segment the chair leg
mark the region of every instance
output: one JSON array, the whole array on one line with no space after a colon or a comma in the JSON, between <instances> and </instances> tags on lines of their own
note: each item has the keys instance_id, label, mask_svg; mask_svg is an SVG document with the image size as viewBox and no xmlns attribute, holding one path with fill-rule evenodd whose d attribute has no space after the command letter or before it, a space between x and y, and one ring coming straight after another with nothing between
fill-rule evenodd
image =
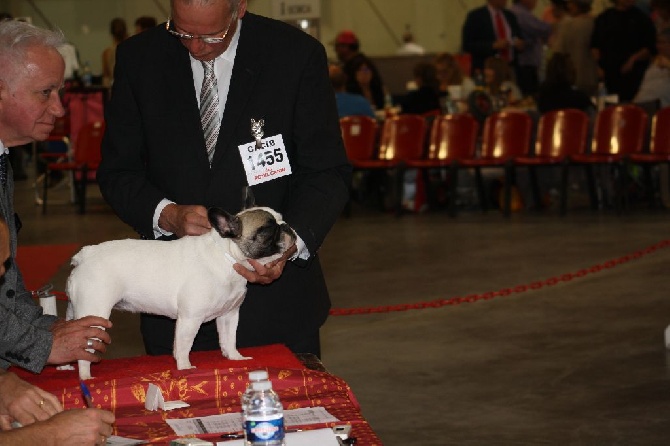
<instances>
[{"instance_id":1,"label":"chair leg","mask_svg":"<svg viewBox=\"0 0 670 446\"><path fill-rule=\"evenodd\" d=\"M478 196L482 212L488 212L488 206L484 183L482 176L480 167L475 167L475 175L477 186L478 192Z\"/></svg>"},{"instance_id":2,"label":"chair leg","mask_svg":"<svg viewBox=\"0 0 670 446\"><path fill-rule=\"evenodd\" d=\"M86 200L86 192L87 182L88 170L87 166L84 166L81 171L81 178L79 186L77 196L78 194L78 206L79 214L85 214Z\"/></svg>"},{"instance_id":3,"label":"chair leg","mask_svg":"<svg viewBox=\"0 0 670 446\"><path fill-rule=\"evenodd\" d=\"M540 195L540 190L537 175L537 171L535 166L529 166L529 174L531 186L531 191L535 207L538 210L542 209L543 206Z\"/></svg>"},{"instance_id":4,"label":"chair leg","mask_svg":"<svg viewBox=\"0 0 670 446\"><path fill-rule=\"evenodd\" d=\"M561 167L561 185L560 208L560 215L565 217L567 210L567 203L568 183L568 179L569 163L566 161L564 161Z\"/></svg>"},{"instance_id":5,"label":"chair leg","mask_svg":"<svg viewBox=\"0 0 670 446\"><path fill-rule=\"evenodd\" d=\"M403 196L404 192L404 182L405 178L406 166L402 163L398 165L396 173L396 179L394 199L394 212L397 217L401 216L403 212L402 203Z\"/></svg>"},{"instance_id":6,"label":"chair leg","mask_svg":"<svg viewBox=\"0 0 670 446\"><path fill-rule=\"evenodd\" d=\"M599 202L597 194L595 181L593 169L592 165L588 164L584 166L586 171L587 182L589 193L590 198L591 206L594 211L598 209Z\"/></svg>"},{"instance_id":7,"label":"chair leg","mask_svg":"<svg viewBox=\"0 0 670 446\"><path fill-rule=\"evenodd\" d=\"M504 217L509 218L511 214L511 190L512 186L515 181L514 174L514 168L510 161L504 166L504 188L503 211Z\"/></svg>"},{"instance_id":8,"label":"chair leg","mask_svg":"<svg viewBox=\"0 0 670 446\"><path fill-rule=\"evenodd\" d=\"M449 216L453 218L456 217L457 213L456 204L457 206L458 176L458 165L456 161L451 163L448 172L448 176L449 186L447 202Z\"/></svg>"}]
</instances>

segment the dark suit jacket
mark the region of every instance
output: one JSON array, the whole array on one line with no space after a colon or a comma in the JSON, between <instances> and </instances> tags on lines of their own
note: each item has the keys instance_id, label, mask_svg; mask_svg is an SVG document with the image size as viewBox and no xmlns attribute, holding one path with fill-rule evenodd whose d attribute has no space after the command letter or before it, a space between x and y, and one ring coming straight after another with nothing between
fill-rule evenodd
<instances>
[{"instance_id":1,"label":"dark suit jacket","mask_svg":"<svg viewBox=\"0 0 670 446\"><path fill-rule=\"evenodd\" d=\"M15 262L11 261L4 276L0 280L0 367L7 369L12 364L34 372L40 372L46 363L52 347L53 337L49 329L56 320L56 316L44 315L41 308L32 298L30 292L26 291L22 276ZM0 210L9 227L11 259L15 259L17 251L17 221L15 217L13 203L14 184L10 166L9 166L7 189L0 188ZM9 150L20 150L18 147Z\"/></svg>"},{"instance_id":2,"label":"dark suit jacket","mask_svg":"<svg viewBox=\"0 0 670 446\"><path fill-rule=\"evenodd\" d=\"M483 70L484 62L486 58L497 55L498 51L493 49L492 45L497 39L494 24L492 20L487 5L471 10L467 15L462 30L462 50L472 55L472 70L478 69ZM503 14L510 28L513 37L522 39L522 33L515 15L510 11L503 9ZM513 62L517 61L515 56Z\"/></svg>"},{"instance_id":3,"label":"dark suit jacket","mask_svg":"<svg viewBox=\"0 0 670 446\"><path fill-rule=\"evenodd\" d=\"M220 207L230 212L238 212L243 205L242 194L247 182L238 146L253 141L249 120L264 118L265 137L282 134L293 174L252 187L257 204L271 207L283 214L285 220L301 237L312 255L308 262L288 262L281 278L268 286L251 285L241 310L237 346L256 345L296 338L319 328L326 319L330 304L317 253L326 235L339 216L348 198L351 171L342 142L334 95L329 80L325 50L319 42L300 30L284 23L247 13L243 19L228 97L211 168L208 163L188 52L179 40L158 27L129 39L118 46L112 94L106 110L107 131L104 138L98 179L103 195L121 218L146 238L153 238L152 216L161 199L166 198L178 203ZM160 280L160 271L156 271L156 280Z\"/></svg>"}]
</instances>

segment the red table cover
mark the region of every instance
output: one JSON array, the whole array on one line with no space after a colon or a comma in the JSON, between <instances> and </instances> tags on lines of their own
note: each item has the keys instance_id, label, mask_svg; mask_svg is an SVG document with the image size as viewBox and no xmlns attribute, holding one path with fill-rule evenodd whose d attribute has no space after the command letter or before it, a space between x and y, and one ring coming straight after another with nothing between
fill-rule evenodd
<instances>
[{"instance_id":1,"label":"red table cover","mask_svg":"<svg viewBox=\"0 0 670 446\"><path fill-rule=\"evenodd\" d=\"M112 411L115 415L114 435L147 440L154 444L167 444L177 436L164 419L169 418L188 418L228 413L241 412L240 397L247 385L249 370L267 369L274 389L278 392L285 410L321 406L343 423L352 424L352 436L356 437L358 445L378 445L382 444L361 414L359 405L346 382L328 373L308 369L283 345L239 349L242 354L254 358L242 361L232 361L222 357L221 352L191 352L191 363L198 368L179 371L172 356L145 356L105 360L91 367L92 379L87 381L94 406ZM66 409L85 407L80 388L77 371L63 371L48 366L39 376L14 367L10 370L28 381L57 395ZM149 411L144 408L145 395L149 382L161 387L165 401L180 400L189 403L190 407L168 411ZM215 443L221 434L197 436ZM320 428L333 425L308 425L303 428Z\"/></svg>"}]
</instances>

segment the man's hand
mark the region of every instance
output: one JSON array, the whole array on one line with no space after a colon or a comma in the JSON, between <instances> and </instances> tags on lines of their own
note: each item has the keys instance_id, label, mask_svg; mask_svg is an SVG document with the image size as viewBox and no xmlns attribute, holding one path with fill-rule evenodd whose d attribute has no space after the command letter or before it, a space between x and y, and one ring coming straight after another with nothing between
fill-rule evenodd
<instances>
[{"instance_id":1,"label":"man's hand","mask_svg":"<svg viewBox=\"0 0 670 446\"><path fill-rule=\"evenodd\" d=\"M72 362L76 360L85 360L93 362L99 362L100 358L97 354L86 351L86 349L91 349L98 353L103 354L106 350L106 345L111 344L111 339L108 333L103 329L108 329L112 327L112 323L108 320L97 316L87 316L80 319L67 321L59 320L50 328L53 335L53 343L50 355L47 361L48 364L63 364Z\"/></svg>"},{"instance_id":2,"label":"man's hand","mask_svg":"<svg viewBox=\"0 0 670 446\"><path fill-rule=\"evenodd\" d=\"M297 246L293 245L279 258L265 265L262 264L252 259L248 259L248 261L255 270L250 270L239 264L235 264L233 267L237 273L243 276L249 283L269 284L280 277L287 261L294 255L297 250Z\"/></svg>"},{"instance_id":3,"label":"man's hand","mask_svg":"<svg viewBox=\"0 0 670 446\"><path fill-rule=\"evenodd\" d=\"M211 226L207 214L207 210L204 206L196 205L178 205L173 203L166 206L161 213L158 223L160 228L165 231L173 233L180 238L187 235L201 235L211 231Z\"/></svg>"},{"instance_id":4,"label":"man's hand","mask_svg":"<svg viewBox=\"0 0 670 446\"><path fill-rule=\"evenodd\" d=\"M11 421L17 421L25 426L35 422L45 420L63 410L58 398L52 394L43 390L24 381L14 374L3 370L0 374L0 429L4 430L11 429Z\"/></svg>"}]
</instances>

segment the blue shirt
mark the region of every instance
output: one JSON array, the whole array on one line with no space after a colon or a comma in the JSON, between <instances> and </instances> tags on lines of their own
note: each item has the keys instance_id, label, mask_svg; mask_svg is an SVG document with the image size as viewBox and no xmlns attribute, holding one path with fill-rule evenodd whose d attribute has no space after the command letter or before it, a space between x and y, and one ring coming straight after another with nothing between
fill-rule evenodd
<instances>
[{"instance_id":1,"label":"blue shirt","mask_svg":"<svg viewBox=\"0 0 670 446\"><path fill-rule=\"evenodd\" d=\"M361 95L345 92L336 92L335 94L338 112L340 118L345 116L360 115L369 116L375 119L375 115L371 105L366 98Z\"/></svg>"}]
</instances>

